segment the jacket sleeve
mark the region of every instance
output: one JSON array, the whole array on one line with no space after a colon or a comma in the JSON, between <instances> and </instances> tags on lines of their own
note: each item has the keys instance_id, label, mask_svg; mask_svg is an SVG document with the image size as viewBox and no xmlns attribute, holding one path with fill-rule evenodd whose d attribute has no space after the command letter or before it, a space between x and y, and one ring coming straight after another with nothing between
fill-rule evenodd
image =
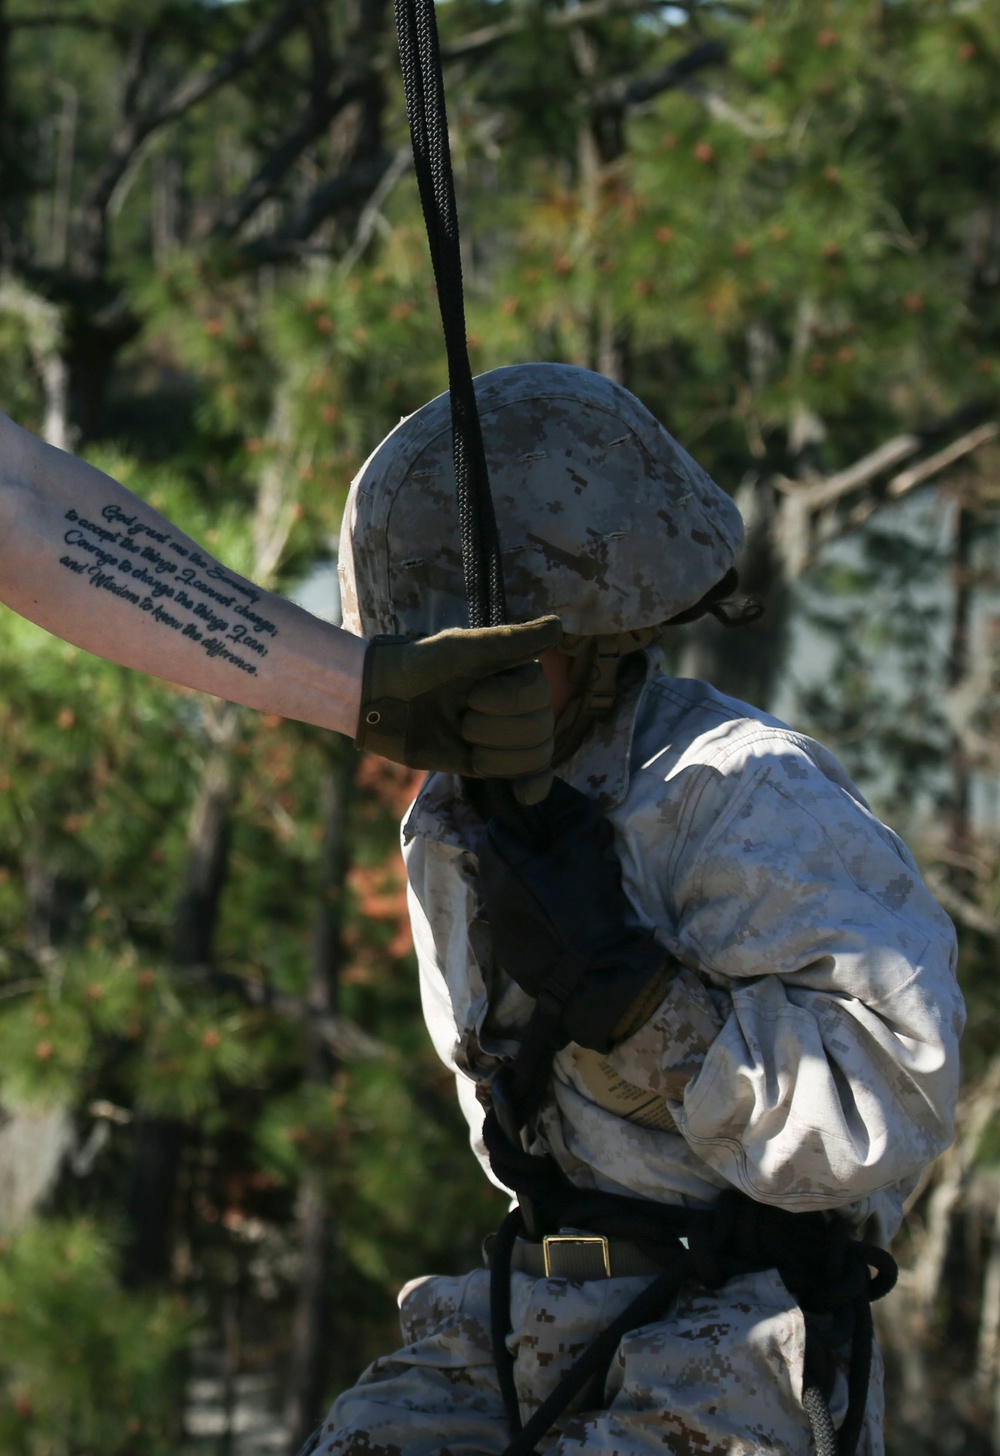
<instances>
[{"instance_id":1,"label":"jacket sleeve","mask_svg":"<svg viewBox=\"0 0 1000 1456\"><path fill-rule=\"evenodd\" d=\"M683 843L665 848L664 867L683 953L731 1003L728 1015L672 1110L678 1129L703 1162L754 1198L796 1209L823 1209L859 1199L911 1178L952 1140L963 1008L955 977L955 940L951 923L927 891L909 852L874 816L830 759L813 754L793 734L784 740L772 735L744 755L735 774L729 765L700 766Z\"/></svg>"}]
</instances>

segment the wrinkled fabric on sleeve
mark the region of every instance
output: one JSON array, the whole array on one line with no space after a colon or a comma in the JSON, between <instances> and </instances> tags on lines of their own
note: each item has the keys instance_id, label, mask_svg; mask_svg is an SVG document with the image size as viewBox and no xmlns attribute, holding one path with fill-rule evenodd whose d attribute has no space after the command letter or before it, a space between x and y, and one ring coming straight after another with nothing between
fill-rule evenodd
<instances>
[{"instance_id":1,"label":"wrinkled fabric on sleeve","mask_svg":"<svg viewBox=\"0 0 1000 1456\"><path fill-rule=\"evenodd\" d=\"M831 1207L910 1179L950 1141L957 1083L961 1006L954 978L954 942L950 924L926 890L908 850L877 821L831 760L796 735L751 726L718 735L696 786L688 832L662 863L676 911L677 938L707 976L730 993L731 1010L674 1112L679 1131L708 1164L754 1198L798 1209Z\"/></svg>"},{"instance_id":2,"label":"wrinkled fabric on sleeve","mask_svg":"<svg viewBox=\"0 0 1000 1456\"><path fill-rule=\"evenodd\" d=\"M707 1203L726 1185L789 1209L834 1209L885 1241L899 1224L903 1200L922 1168L951 1141L962 1017L952 925L925 888L906 846L877 819L831 754L786 726L698 682L673 680L655 671L631 688L560 773L600 803L613 827L625 886L637 923L649 927L684 966L650 1023L603 1058L570 1044L555 1059L552 1093L536 1120L536 1147L549 1149L574 1183L674 1202ZM462 1100L477 1152L482 1114L472 1092L512 1055L532 1004L493 964L476 888L477 822L454 780L435 775L425 786L403 832L425 1013L439 1054L468 1082Z\"/></svg>"}]
</instances>

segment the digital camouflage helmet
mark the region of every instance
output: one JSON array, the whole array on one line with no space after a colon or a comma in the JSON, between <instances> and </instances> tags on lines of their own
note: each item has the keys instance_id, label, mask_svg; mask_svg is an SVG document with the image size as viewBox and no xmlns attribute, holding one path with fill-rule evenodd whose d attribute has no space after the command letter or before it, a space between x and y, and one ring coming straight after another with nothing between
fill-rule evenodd
<instances>
[{"instance_id":1,"label":"digital camouflage helmet","mask_svg":"<svg viewBox=\"0 0 1000 1456\"><path fill-rule=\"evenodd\" d=\"M654 628L696 604L729 571L743 538L742 520L734 504L629 390L597 373L563 364L533 363L503 367L480 376L475 383L500 539L509 613L515 622L556 612L569 639L634 633ZM401 422L371 455L352 483L339 547L344 626L368 638L381 634L420 636L468 624L452 447L450 398L444 393Z\"/></svg>"}]
</instances>

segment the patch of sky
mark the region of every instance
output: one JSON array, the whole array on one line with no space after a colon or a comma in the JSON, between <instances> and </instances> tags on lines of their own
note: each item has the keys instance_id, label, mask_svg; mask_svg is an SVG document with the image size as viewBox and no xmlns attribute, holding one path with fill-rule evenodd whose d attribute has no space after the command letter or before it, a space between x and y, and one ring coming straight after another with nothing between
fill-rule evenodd
<instances>
[{"instance_id":1,"label":"patch of sky","mask_svg":"<svg viewBox=\"0 0 1000 1456\"><path fill-rule=\"evenodd\" d=\"M289 595L293 601L314 615L335 625L340 625L342 618L341 601L336 558L316 562L308 574Z\"/></svg>"}]
</instances>

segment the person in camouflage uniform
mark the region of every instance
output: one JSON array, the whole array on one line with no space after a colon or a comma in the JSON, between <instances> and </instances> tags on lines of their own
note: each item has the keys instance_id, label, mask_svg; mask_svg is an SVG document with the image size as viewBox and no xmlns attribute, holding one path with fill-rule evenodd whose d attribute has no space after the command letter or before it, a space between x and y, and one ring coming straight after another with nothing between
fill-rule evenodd
<instances>
[{"instance_id":1,"label":"person in camouflage uniform","mask_svg":"<svg viewBox=\"0 0 1000 1456\"><path fill-rule=\"evenodd\" d=\"M741 546L742 526L734 505L627 390L586 370L538 363L493 371L476 382L513 618L558 612L566 637L542 658L555 689L557 775L597 802L612 830L630 915L669 955L673 971L655 1013L605 1053L569 1042L556 1054L550 1086L531 1127L532 1151L548 1151L574 1185L689 1208L711 1207L727 1188L783 1210L817 1210L886 1246L922 1168L951 1141L962 1017L952 925L925 889L907 847L879 822L836 760L817 743L705 683L669 678L654 643L663 624L712 603ZM803 1402L804 1315L774 1269L742 1275L714 1292L690 1283L665 1316L622 1338L602 1389L567 1410L537 1448L555 1456L772 1451L799 1456L813 1445ZM485 826L460 778L437 773L427 779L402 828L424 1012L437 1052L454 1072L474 1148L490 1175L481 1138L484 1091L516 1053L533 1001L496 961L477 870ZM308 1447L317 1456L501 1456L510 1438L491 1348L488 1269L458 1277L426 1276L401 1292L402 1349L374 1363L338 1401ZM403 421L359 472L348 505L340 554L345 620L354 632L418 635L461 624L465 612L446 396ZM542 1277L514 1268L509 1342L523 1419L536 1410L577 1356L652 1277L628 1268L589 1278ZM883 1452L881 1365L876 1351L859 1452ZM839 1369L828 1404L835 1426L843 1420L848 1388Z\"/></svg>"}]
</instances>

